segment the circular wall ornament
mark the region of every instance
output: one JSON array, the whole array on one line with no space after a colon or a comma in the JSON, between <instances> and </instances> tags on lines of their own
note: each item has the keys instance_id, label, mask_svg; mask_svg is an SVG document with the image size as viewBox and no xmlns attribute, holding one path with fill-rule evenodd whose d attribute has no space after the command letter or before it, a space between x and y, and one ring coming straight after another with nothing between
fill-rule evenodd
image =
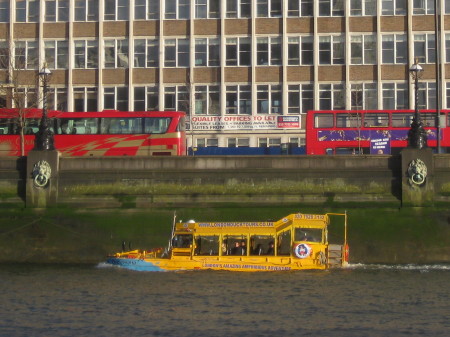
<instances>
[{"instance_id":1,"label":"circular wall ornament","mask_svg":"<svg viewBox=\"0 0 450 337\"><path fill-rule=\"evenodd\" d=\"M51 173L51 169L50 165L47 161L43 160L41 160L34 165L32 173L33 181L33 182L35 186L41 188L45 187L48 183L50 179Z\"/></svg>"},{"instance_id":2,"label":"circular wall ornament","mask_svg":"<svg viewBox=\"0 0 450 337\"><path fill-rule=\"evenodd\" d=\"M408 167L408 171L407 171L409 179L409 183L413 186L419 186L424 184L427 176L427 169L426 165L422 160L418 159L414 159L409 165Z\"/></svg>"}]
</instances>

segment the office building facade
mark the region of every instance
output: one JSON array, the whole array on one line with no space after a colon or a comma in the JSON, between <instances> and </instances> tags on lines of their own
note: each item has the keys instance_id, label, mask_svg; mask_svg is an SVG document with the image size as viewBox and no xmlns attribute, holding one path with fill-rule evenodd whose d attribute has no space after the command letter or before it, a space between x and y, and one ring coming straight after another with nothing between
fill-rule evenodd
<instances>
[{"instance_id":1,"label":"office building facade","mask_svg":"<svg viewBox=\"0 0 450 337\"><path fill-rule=\"evenodd\" d=\"M446 108L450 106L450 73L447 64L450 60L450 0L253 0L0 0L0 104L7 106L18 104L12 97L12 92L21 93L24 105L39 105L38 94L41 90L36 79L37 72L45 63L52 72L49 101L51 108L68 111L101 111L107 109L130 111L155 110L179 110L188 112L188 146L253 147L278 146L283 143L304 144L305 113L309 110L349 109L397 109L414 108L414 88L407 69L417 60L424 69L419 90L419 109ZM442 83L436 81L437 73Z\"/></svg>"}]
</instances>

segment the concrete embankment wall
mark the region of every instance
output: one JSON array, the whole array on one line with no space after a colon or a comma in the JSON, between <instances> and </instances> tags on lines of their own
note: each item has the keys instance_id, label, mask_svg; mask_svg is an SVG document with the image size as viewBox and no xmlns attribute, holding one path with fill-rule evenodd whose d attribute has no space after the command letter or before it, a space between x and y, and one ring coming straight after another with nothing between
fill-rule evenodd
<instances>
[{"instance_id":1,"label":"concrete embankment wall","mask_svg":"<svg viewBox=\"0 0 450 337\"><path fill-rule=\"evenodd\" d=\"M355 202L402 203L402 180L405 174L400 156L239 156L205 157L117 157L59 158L58 170L53 181L56 188L56 204L98 207L118 207L126 203L133 207L145 207L171 204L184 205L231 203L269 204L298 203L324 203ZM2 158L0 162L0 191L3 201L25 199L24 192L29 173L25 173L26 159ZM428 182L433 185L433 201L448 202L450 175L450 155L432 155L432 163L428 169Z\"/></svg>"}]
</instances>

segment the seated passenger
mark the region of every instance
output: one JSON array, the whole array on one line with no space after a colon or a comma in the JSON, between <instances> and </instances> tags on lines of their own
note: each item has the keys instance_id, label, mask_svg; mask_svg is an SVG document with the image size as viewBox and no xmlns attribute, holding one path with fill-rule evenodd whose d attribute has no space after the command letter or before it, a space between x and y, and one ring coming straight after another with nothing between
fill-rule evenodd
<instances>
[{"instance_id":1,"label":"seated passenger","mask_svg":"<svg viewBox=\"0 0 450 337\"><path fill-rule=\"evenodd\" d=\"M266 254L269 255L274 255L274 244L275 243L271 242L270 241L268 250Z\"/></svg>"}]
</instances>

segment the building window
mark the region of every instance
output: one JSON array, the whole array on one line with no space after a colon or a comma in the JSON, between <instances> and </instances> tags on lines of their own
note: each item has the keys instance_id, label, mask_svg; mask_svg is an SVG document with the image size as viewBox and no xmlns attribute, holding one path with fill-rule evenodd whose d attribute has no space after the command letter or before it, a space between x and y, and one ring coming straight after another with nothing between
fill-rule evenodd
<instances>
[{"instance_id":1,"label":"building window","mask_svg":"<svg viewBox=\"0 0 450 337\"><path fill-rule=\"evenodd\" d=\"M445 59L447 63L450 62L450 34L445 34ZM449 4L450 2L450 0L449 0Z\"/></svg>"},{"instance_id":2,"label":"building window","mask_svg":"<svg viewBox=\"0 0 450 337\"><path fill-rule=\"evenodd\" d=\"M208 19L216 18L220 18L220 2L216 0L195 0L195 19L210 18Z\"/></svg>"},{"instance_id":3,"label":"building window","mask_svg":"<svg viewBox=\"0 0 450 337\"><path fill-rule=\"evenodd\" d=\"M256 3L256 7L257 17L281 17L282 15L282 1L280 0L257 0Z\"/></svg>"},{"instance_id":4,"label":"building window","mask_svg":"<svg viewBox=\"0 0 450 337\"><path fill-rule=\"evenodd\" d=\"M430 33L431 34L414 34L414 59L417 59L419 63L435 63L435 35Z\"/></svg>"},{"instance_id":5,"label":"building window","mask_svg":"<svg viewBox=\"0 0 450 337\"><path fill-rule=\"evenodd\" d=\"M38 105L39 100L37 94L36 89L33 87L22 87L20 88L13 88L14 93L13 94L13 108L36 108Z\"/></svg>"},{"instance_id":6,"label":"building window","mask_svg":"<svg viewBox=\"0 0 450 337\"><path fill-rule=\"evenodd\" d=\"M9 22L10 14L10 1L8 0L0 0L0 22Z\"/></svg>"},{"instance_id":7,"label":"building window","mask_svg":"<svg viewBox=\"0 0 450 337\"><path fill-rule=\"evenodd\" d=\"M351 0L350 3L350 15L353 16L376 16L376 2L372 0Z\"/></svg>"},{"instance_id":8,"label":"building window","mask_svg":"<svg viewBox=\"0 0 450 337\"><path fill-rule=\"evenodd\" d=\"M187 113L185 114L190 114L190 105L189 92L186 86L174 86L170 87L166 87L164 90L164 109L166 110L183 111Z\"/></svg>"},{"instance_id":9,"label":"building window","mask_svg":"<svg viewBox=\"0 0 450 337\"><path fill-rule=\"evenodd\" d=\"M97 87L79 87L73 89L74 109L75 112L83 112L96 111L98 110L97 103Z\"/></svg>"},{"instance_id":10,"label":"building window","mask_svg":"<svg viewBox=\"0 0 450 337\"><path fill-rule=\"evenodd\" d=\"M159 111L159 92L158 87L154 86L149 86L145 87L134 87L134 111Z\"/></svg>"},{"instance_id":11,"label":"building window","mask_svg":"<svg viewBox=\"0 0 450 337\"><path fill-rule=\"evenodd\" d=\"M282 45L281 37L257 37L257 65L282 65L282 50L281 43Z\"/></svg>"},{"instance_id":12,"label":"building window","mask_svg":"<svg viewBox=\"0 0 450 337\"><path fill-rule=\"evenodd\" d=\"M359 83L357 84L351 84L351 110L360 110L362 109L367 110L374 110L378 108L377 87L376 83Z\"/></svg>"},{"instance_id":13,"label":"building window","mask_svg":"<svg viewBox=\"0 0 450 337\"><path fill-rule=\"evenodd\" d=\"M343 84L339 83L335 84L319 84L319 110L341 110L345 109L345 88Z\"/></svg>"},{"instance_id":14,"label":"building window","mask_svg":"<svg viewBox=\"0 0 450 337\"><path fill-rule=\"evenodd\" d=\"M218 38L201 38L199 39L195 39L195 66L199 67L203 67L210 66L208 67L216 66L220 66L220 42Z\"/></svg>"},{"instance_id":15,"label":"building window","mask_svg":"<svg viewBox=\"0 0 450 337\"><path fill-rule=\"evenodd\" d=\"M288 113L291 114L307 113L308 110L313 110L314 104L314 89L313 84L301 84L297 85L288 85Z\"/></svg>"},{"instance_id":16,"label":"building window","mask_svg":"<svg viewBox=\"0 0 450 337\"><path fill-rule=\"evenodd\" d=\"M45 21L50 22L65 22L69 21L69 0L46 0L45 3Z\"/></svg>"},{"instance_id":17,"label":"building window","mask_svg":"<svg viewBox=\"0 0 450 337\"><path fill-rule=\"evenodd\" d=\"M15 47L14 51L15 55L14 62L14 67L17 69L38 69L38 41L15 41Z\"/></svg>"},{"instance_id":18,"label":"building window","mask_svg":"<svg viewBox=\"0 0 450 337\"><path fill-rule=\"evenodd\" d=\"M434 8L435 1L425 0L414 0L413 3L413 14L416 15L430 15L435 13Z\"/></svg>"},{"instance_id":19,"label":"building window","mask_svg":"<svg viewBox=\"0 0 450 337\"><path fill-rule=\"evenodd\" d=\"M389 110L404 109L408 109L408 88L406 83L383 83L382 86L383 105L383 109Z\"/></svg>"},{"instance_id":20,"label":"building window","mask_svg":"<svg viewBox=\"0 0 450 337\"><path fill-rule=\"evenodd\" d=\"M382 15L390 16L395 15L406 15L407 11L407 1L405 0L382 0Z\"/></svg>"},{"instance_id":21,"label":"building window","mask_svg":"<svg viewBox=\"0 0 450 337\"><path fill-rule=\"evenodd\" d=\"M282 89L281 85L257 85L257 114L282 114Z\"/></svg>"},{"instance_id":22,"label":"building window","mask_svg":"<svg viewBox=\"0 0 450 337\"><path fill-rule=\"evenodd\" d=\"M407 38L406 34L387 34L382 36L382 64L407 64Z\"/></svg>"},{"instance_id":23,"label":"building window","mask_svg":"<svg viewBox=\"0 0 450 337\"><path fill-rule=\"evenodd\" d=\"M446 85L446 108L449 108L450 106L450 82L447 82ZM450 119L450 115L448 115L449 120ZM450 123L447 124L450 126Z\"/></svg>"},{"instance_id":24,"label":"building window","mask_svg":"<svg viewBox=\"0 0 450 337\"><path fill-rule=\"evenodd\" d=\"M251 90L251 85L237 85L235 86L226 86L226 114L240 114L251 115L252 111Z\"/></svg>"},{"instance_id":25,"label":"building window","mask_svg":"<svg viewBox=\"0 0 450 337\"><path fill-rule=\"evenodd\" d=\"M245 147L249 147L250 145L250 139L248 138L227 138L227 146L228 148Z\"/></svg>"},{"instance_id":26,"label":"building window","mask_svg":"<svg viewBox=\"0 0 450 337\"><path fill-rule=\"evenodd\" d=\"M258 139L258 147L277 147L281 146L281 138L271 138L261 137L259 138Z\"/></svg>"},{"instance_id":27,"label":"building window","mask_svg":"<svg viewBox=\"0 0 450 337\"><path fill-rule=\"evenodd\" d=\"M201 86L195 86L195 107L194 114L197 115L207 114L210 115L219 115L221 110L220 109L220 87L215 85L206 86L205 84Z\"/></svg>"},{"instance_id":28,"label":"building window","mask_svg":"<svg viewBox=\"0 0 450 337\"><path fill-rule=\"evenodd\" d=\"M229 18L250 18L251 16L251 0L227 0L226 3L226 17Z\"/></svg>"},{"instance_id":29,"label":"building window","mask_svg":"<svg viewBox=\"0 0 450 337\"><path fill-rule=\"evenodd\" d=\"M319 16L344 16L344 0L319 0Z\"/></svg>"},{"instance_id":30,"label":"building window","mask_svg":"<svg viewBox=\"0 0 450 337\"><path fill-rule=\"evenodd\" d=\"M78 40L74 42L74 68L83 69L94 69L98 67L98 41L90 40Z\"/></svg>"},{"instance_id":31,"label":"building window","mask_svg":"<svg viewBox=\"0 0 450 337\"><path fill-rule=\"evenodd\" d=\"M139 68L153 68L159 66L159 41L156 39L136 39L134 42L134 67Z\"/></svg>"},{"instance_id":32,"label":"building window","mask_svg":"<svg viewBox=\"0 0 450 337\"><path fill-rule=\"evenodd\" d=\"M75 0L75 21L85 22L90 21L98 21L98 14L99 10L98 5L98 0Z\"/></svg>"},{"instance_id":33,"label":"building window","mask_svg":"<svg viewBox=\"0 0 450 337\"><path fill-rule=\"evenodd\" d=\"M226 38L226 66L251 66L251 39L248 37L242 37L240 38Z\"/></svg>"},{"instance_id":34,"label":"building window","mask_svg":"<svg viewBox=\"0 0 450 337\"><path fill-rule=\"evenodd\" d=\"M104 20L107 21L119 21L128 20L129 18L129 5L130 1L128 0L104 0Z\"/></svg>"},{"instance_id":35,"label":"building window","mask_svg":"<svg viewBox=\"0 0 450 337\"><path fill-rule=\"evenodd\" d=\"M5 69L9 68L10 64L10 58L11 54L9 45L9 41L0 41L0 69Z\"/></svg>"},{"instance_id":36,"label":"building window","mask_svg":"<svg viewBox=\"0 0 450 337\"><path fill-rule=\"evenodd\" d=\"M375 35L359 35L357 36L351 36L351 64L376 64L376 39Z\"/></svg>"},{"instance_id":37,"label":"building window","mask_svg":"<svg viewBox=\"0 0 450 337\"><path fill-rule=\"evenodd\" d=\"M54 88L50 87L48 93L47 99L48 105L48 109L60 111L67 111L68 109L67 98L67 89L65 88Z\"/></svg>"},{"instance_id":38,"label":"building window","mask_svg":"<svg viewBox=\"0 0 450 337\"><path fill-rule=\"evenodd\" d=\"M218 139L216 138L197 138L196 141L196 146L199 147L218 147Z\"/></svg>"},{"instance_id":39,"label":"building window","mask_svg":"<svg viewBox=\"0 0 450 337\"><path fill-rule=\"evenodd\" d=\"M165 56L164 67L189 67L189 39L167 39L165 41L164 58Z\"/></svg>"},{"instance_id":40,"label":"building window","mask_svg":"<svg viewBox=\"0 0 450 337\"><path fill-rule=\"evenodd\" d=\"M296 36L294 37L288 37L288 65L313 65L313 36Z\"/></svg>"},{"instance_id":41,"label":"building window","mask_svg":"<svg viewBox=\"0 0 450 337\"><path fill-rule=\"evenodd\" d=\"M319 64L325 65L327 64L329 65L344 64L345 46L344 42L345 40L344 36L340 35L333 35L329 36L319 36Z\"/></svg>"},{"instance_id":42,"label":"building window","mask_svg":"<svg viewBox=\"0 0 450 337\"><path fill-rule=\"evenodd\" d=\"M128 68L128 39L122 40L104 40L104 68Z\"/></svg>"},{"instance_id":43,"label":"building window","mask_svg":"<svg viewBox=\"0 0 450 337\"><path fill-rule=\"evenodd\" d=\"M123 111L128 111L128 87L104 87L104 109L109 109Z\"/></svg>"},{"instance_id":44,"label":"building window","mask_svg":"<svg viewBox=\"0 0 450 337\"><path fill-rule=\"evenodd\" d=\"M16 22L38 22L39 20L39 0L16 0Z\"/></svg>"},{"instance_id":45,"label":"building window","mask_svg":"<svg viewBox=\"0 0 450 337\"><path fill-rule=\"evenodd\" d=\"M287 13L288 17L304 17L313 16L313 0L291 0L287 2L288 7L287 9Z\"/></svg>"},{"instance_id":46,"label":"building window","mask_svg":"<svg viewBox=\"0 0 450 337\"><path fill-rule=\"evenodd\" d=\"M160 11L159 5L159 1L151 0L135 0L135 20L158 20Z\"/></svg>"},{"instance_id":47,"label":"building window","mask_svg":"<svg viewBox=\"0 0 450 337\"><path fill-rule=\"evenodd\" d=\"M56 40L58 41L44 41L45 49L45 60L47 64L50 69L68 69L68 41L62 41Z\"/></svg>"},{"instance_id":48,"label":"building window","mask_svg":"<svg viewBox=\"0 0 450 337\"><path fill-rule=\"evenodd\" d=\"M419 98L419 109L436 109L436 83L434 82L425 82L421 81L420 83L419 81L419 92L418 90Z\"/></svg>"},{"instance_id":49,"label":"building window","mask_svg":"<svg viewBox=\"0 0 450 337\"><path fill-rule=\"evenodd\" d=\"M190 0L165 0L165 19L189 19L190 15L189 16L190 8Z\"/></svg>"}]
</instances>

